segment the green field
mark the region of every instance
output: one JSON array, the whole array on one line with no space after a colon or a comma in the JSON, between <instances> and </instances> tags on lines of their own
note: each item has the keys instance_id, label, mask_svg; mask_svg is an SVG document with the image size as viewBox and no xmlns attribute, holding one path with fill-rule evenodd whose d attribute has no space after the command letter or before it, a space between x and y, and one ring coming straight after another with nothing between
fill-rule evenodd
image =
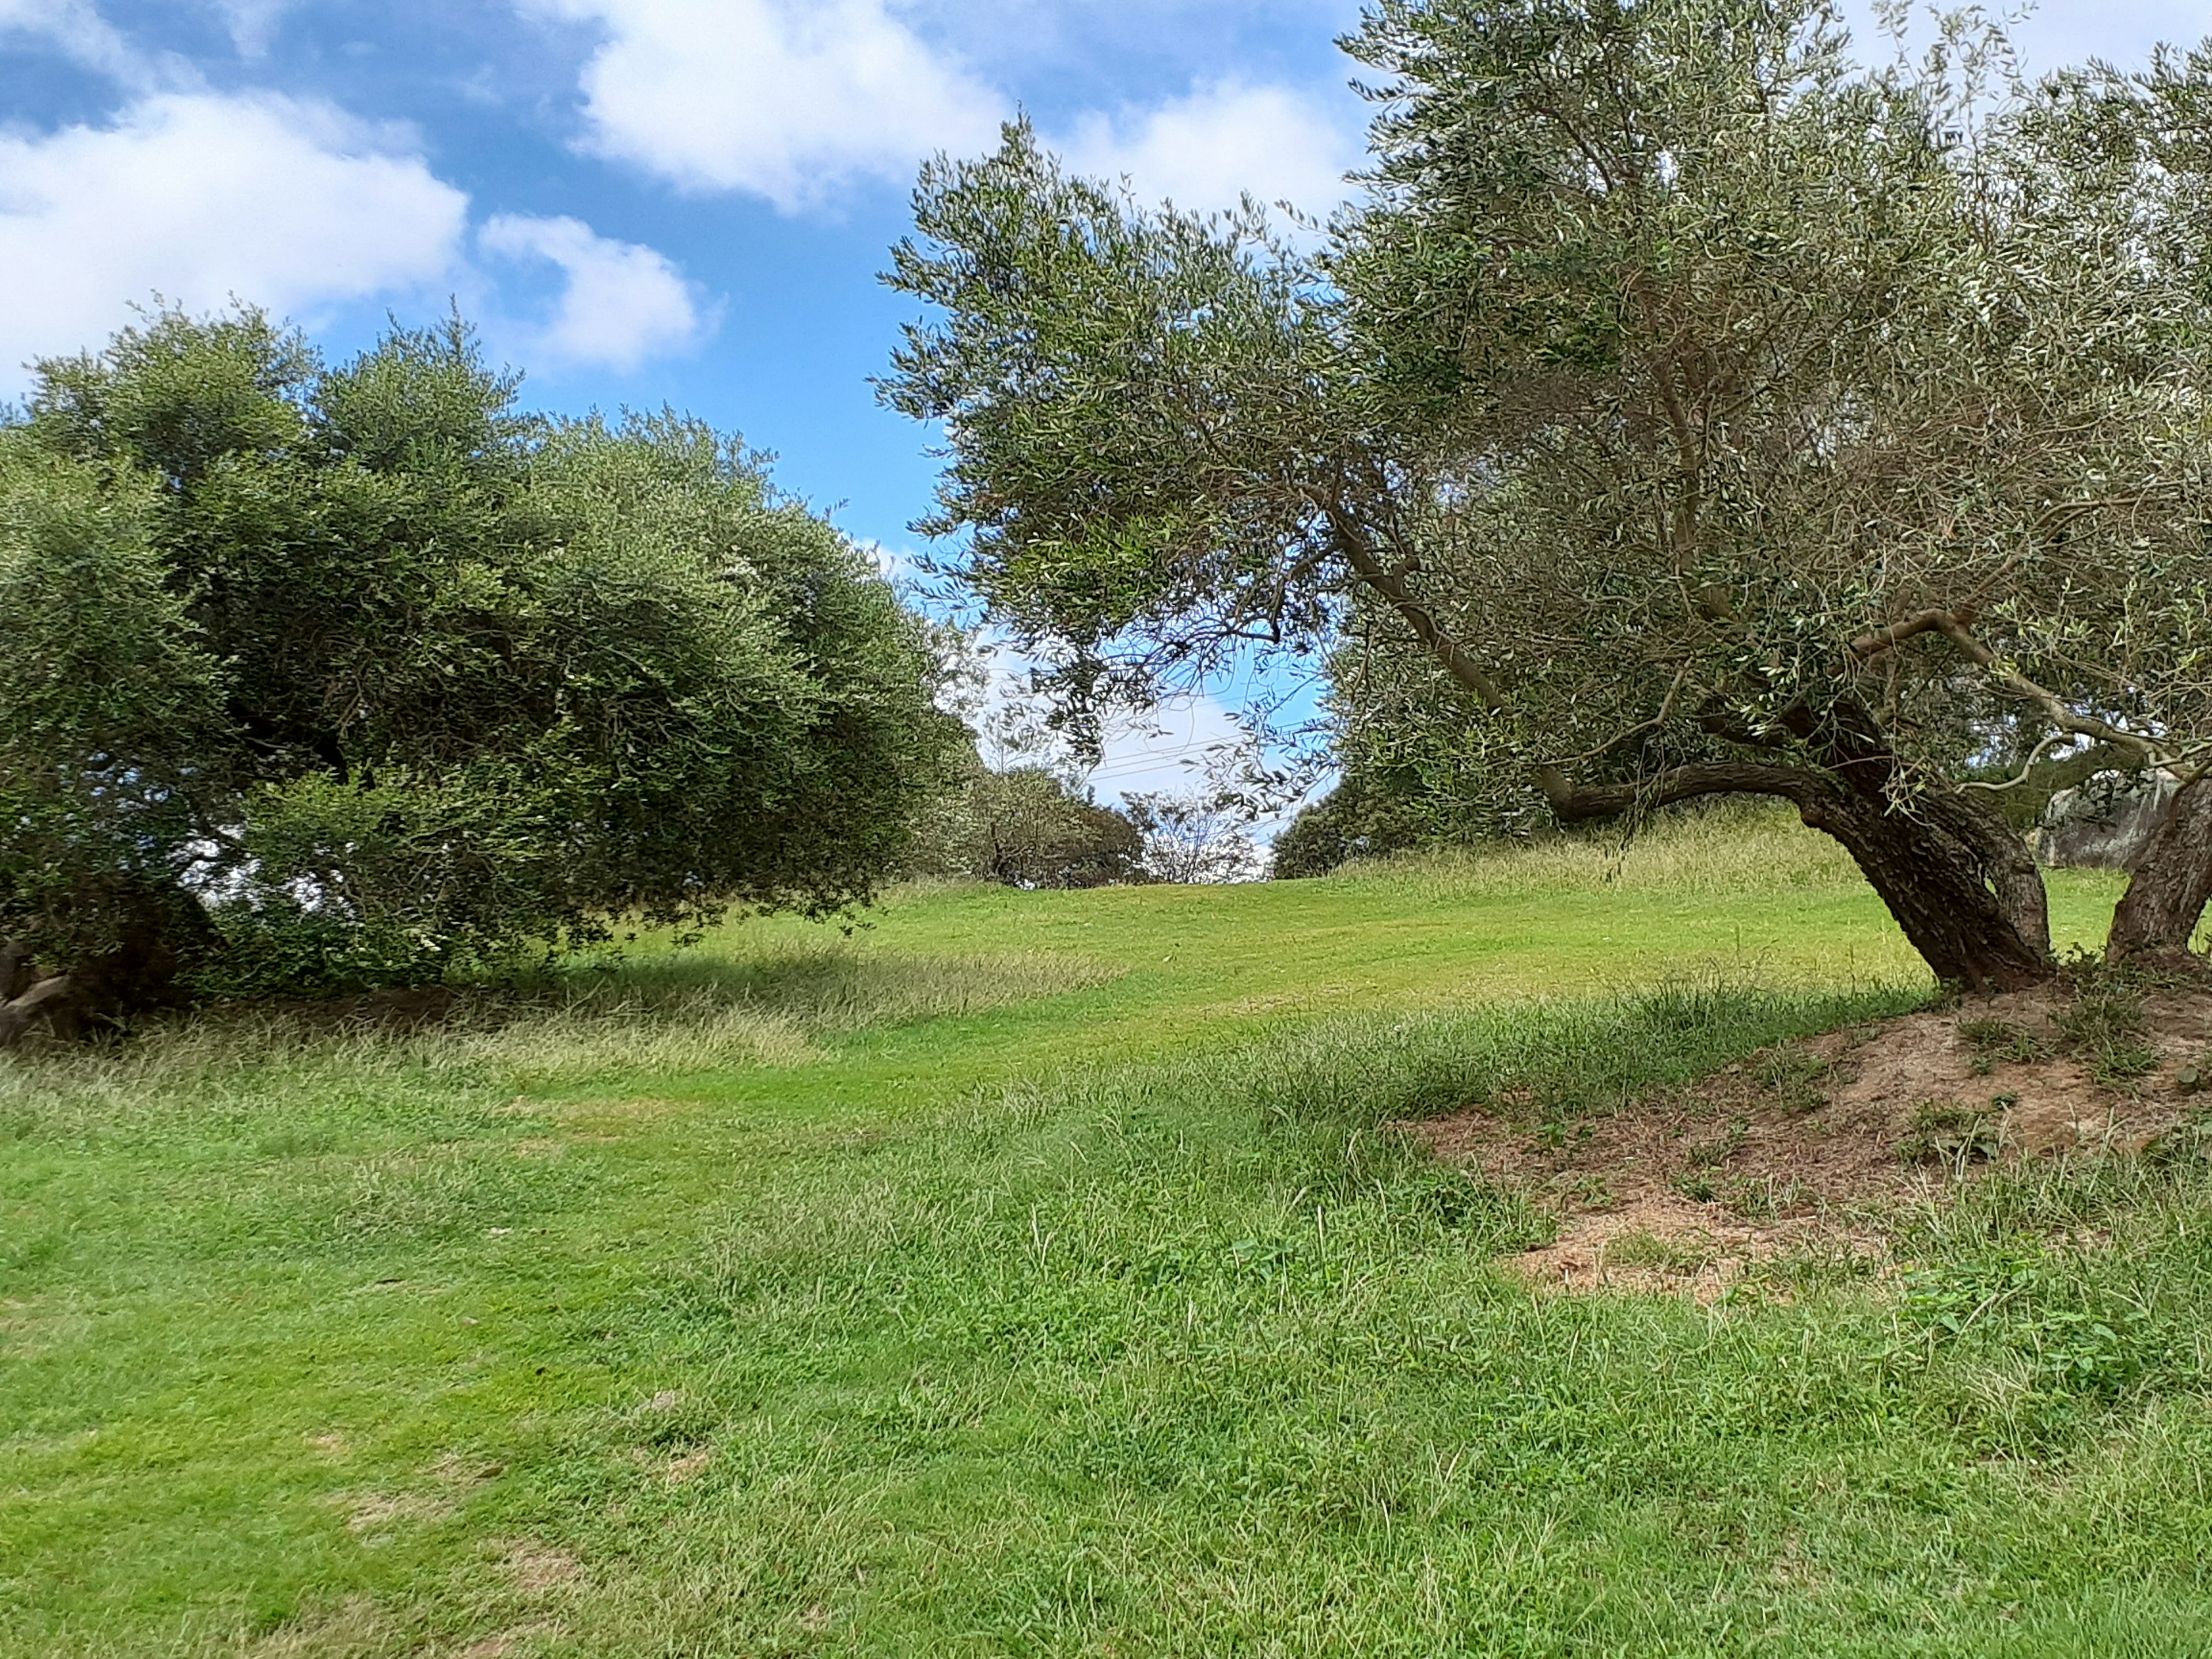
<instances>
[{"instance_id":1,"label":"green field","mask_svg":"<svg viewBox=\"0 0 2212 1659\"><path fill-rule=\"evenodd\" d=\"M0 1060L0 1643L16 1655L1955 1655L2212 1654L2212 1184L2193 1165L2081 1164L1984 1182L1961 1206L1898 1222L1902 1276L1816 1257L1781 1261L1713 1309L1662 1296L1534 1294L1495 1258L1546 1233L1547 1218L1411 1152L1377 1125L1517 1088L1562 1121L1788 1035L1917 1003L1928 989L1881 908L1823 841L1770 820L1690 825L1620 853L1587 844L1245 888L905 891L854 934L781 920L481 1002L414 1036L211 1016L111 1050ZM2054 892L2061 942L2095 938L2114 889L2073 877Z\"/></svg>"}]
</instances>

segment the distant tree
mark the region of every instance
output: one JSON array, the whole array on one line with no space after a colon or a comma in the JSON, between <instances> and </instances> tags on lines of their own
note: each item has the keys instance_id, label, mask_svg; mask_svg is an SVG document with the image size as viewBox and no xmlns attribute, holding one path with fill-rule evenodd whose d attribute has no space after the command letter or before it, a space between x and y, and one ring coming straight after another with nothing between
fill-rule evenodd
<instances>
[{"instance_id":1,"label":"distant tree","mask_svg":"<svg viewBox=\"0 0 2212 1659\"><path fill-rule=\"evenodd\" d=\"M967 534L966 576L1027 651L1052 661L1072 712L1136 700L1255 640L1313 653L1350 636L1376 653L1396 727L1493 795L1487 811L1589 821L1724 793L1780 796L1847 848L1937 975L1981 987L2030 984L2051 971L2042 881L2018 834L1970 783L1996 752L2029 766L2090 746L2185 777L2170 839L2137 876L2113 940L2121 954L2185 940L2212 878L2212 546L2207 544L2205 216L2212 198L2212 54L2164 58L2144 77L2089 71L2027 89L1976 79L2000 58L1960 19L1928 65L1862 69L1820 0L1375 0L1348 47L1377 78L1367 192L1315 258L1269 236L1255 211L1214 220L1137 207L1122 191L1069 175L1017 124L992 157L927 167L891 280L934 308L898 354L888 398L945 428L953 453L933 531Z\"/></svg>"},{"instance_id":2,"label":"distant tree","mask_svg":"<svg viewBox=\"0 0 2212 1659\"><path fill-rule=\"evenodd\" d=\"M395 332L359 360L332 369L257 311L205 320L162 312L93 355L41 362L26 416L0 429L0 1042L42 1017L68 1023L200 990L321 989L434 979L456 967L587 944L632 923L698 929L737 906L827 913L863 900L905 847L917 802L946 782L959 727L934 707L936 665L918 624L843 536L774 491L758 462L703 425L675 416L538 422L514 412L514 382L486 370L465 329Z\"/></svg>"},{"instance_id":3,"label":"distant tree","mask_svg":"<svg viewBox=\"0 0 2212 1659\"><path fill-rule=\"evenodd\" d=\"M1324 797L1300 810L1273 842L1267 872L1271 879L1296 879L1325 875L1347 863L1407 851L1441 837L1416 803L1382 793L1361 777L1347 776Z\"/></svg>"},{"instance_id":4,"label":"distant tree","mask_svg":"<svg viewBox=\"0 0 2212 1659\"><path fill-rule=\"evenodd\" d=\"M1128 798L1128 815L1142 840L1141 862L1145 874L1152 881L1180 884L1213 884L1256 879L1267 867L1243 816L1210 791L1143 793Z\"/></svg>"},{"instance_id":5,"label":"distant tree","mask_svg":"<svg viewBox=\"0 0 2212 1659\"><path fill-rule=\"evenodd\" d=\"M960 788L933 803L927 811L926 825L910 867L916 874L970 878L1027 889L1087 888L1144 879L1142 837L1128 816L1095 801L1042 764L992 769L978 762Z\"/></svg>"}]
</instances>

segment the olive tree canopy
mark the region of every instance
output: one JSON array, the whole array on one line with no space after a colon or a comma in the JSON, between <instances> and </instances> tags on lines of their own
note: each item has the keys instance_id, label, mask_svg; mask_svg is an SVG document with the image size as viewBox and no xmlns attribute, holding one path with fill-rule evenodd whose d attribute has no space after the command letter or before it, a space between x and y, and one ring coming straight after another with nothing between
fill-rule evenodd
<instances>
[{"instance_id":1,"label":"olive tree canopy","mask_svg":"<svg viewBox=\"0 0 2212 1659\"><path fill-rule=\"evenodd\" d=\"M41 363L27 413L0 430L0 1041L41 1012L80 1017L188 990L324 989L432 979L454 967L591 942L639 921L694 929L741 905L830 912L864 898L903 848L917 803L946 781L960 728L934 707L938 666L920 626L842 535L773 490L759 463L706 426L672 416L539 422L514 413L513 381L486 371L464 328L395 333L354 363L331 368L256 312L205 320L161 313L94 355Z\"/></svg>"},{"instance_id":2,"label":"olive tree canopy","mask_svg":"<svg viewBox=\"0 0 2212 1659\"><path fill-rule=\"evenodd\" d=\"M1388 714L1496 791L1572 822L1723 792L1778 795L1847 847L1938 975L1983 987L2027 983L2050 971L2042 883L2018 836L1969 781L2000 756L2030 769L2100 745L2117 765L2167 767L2188 781L2172 823L2208 825L2137 878L2138 949L2185 942L2212 879L2212 721L2204 478L2206 134L2212 59L2166 58L2146 77L2087 71L2029 89L1985 82L1990 41L1958 24L1929 60L1865 69L1820 0L1377 0L1346 47L1376 74L1370 169L1316 256L1267 235L1255 210L1216 219L1139 207L1123 190L1070 175L1018 124L991 157L927 167L890 280L936 310L910 329L886 396L949 434L939 532L967 532L967 577L1057 676L1075 714L1254 639L1305 650L1371 647L1389 674Z\"/></svg>"}]
</instances>

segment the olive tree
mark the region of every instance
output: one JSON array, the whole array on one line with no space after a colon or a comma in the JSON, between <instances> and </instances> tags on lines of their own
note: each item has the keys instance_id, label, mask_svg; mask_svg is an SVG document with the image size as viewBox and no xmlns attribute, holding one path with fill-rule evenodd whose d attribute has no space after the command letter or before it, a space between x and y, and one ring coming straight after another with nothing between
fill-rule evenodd
<instances>
[{"instance_id":1,"label":"olive tree","mask_svg":"<svg viewBox=\"0 0 2212 1659\"><path fill-rule=\"evenodd\" d=\"M0 1042L41 1017L71 1022L198 990L320 990L433 979L454 969L599 940L639 922L696 930L738 905L826 913L864 899L903 850L917 803L946 782L963 734L933 704L939 669L920 625L845 537L774 491L758 462L706 426L675 416L541 422L515 413L514 381L486 370L465 329L395 333L356 362L331 368L256 312L205 320L161 313L94 354L41 363L26 414L0 429Z\"/></svg>"},{"instance_id":2,"label":"olive tree","mask_svg":"<svg viewBox=\"0 0 2212 1659\"><path fill-rule=\"evenodd\" d=\"M1820 0L1377 0L1346 46L1376 76L1370 170L1315 257L1269 235L1257 211L1205 219L1068 173L1018 125L991 157L926 167L890 281L935 309L910 329L885 395L910 415L944 422L951 453L933 531L967 534L966 575L1082 713L1212 662L1243 641L1317 652L1363 630L1394 653L1400 718L1448 737L1466 776L1569 823L1718 793L1778 796L1844 846L1938 975L1982 988L2024 985L2051 971L2043 885L2020 837L1978 788L1996 751L2032 766L2091 745L2196 779L2209 724L2200 696L2211 568L2200 516L2205 355L2189 118L2206 65L2168 59L2156 77L2074 76L2037 89L1989 86L1987 41L1956 24L1929 59L1863 68ZM2172 941L2187 895L2150 933Z\"/></svg>"}]
</instances>

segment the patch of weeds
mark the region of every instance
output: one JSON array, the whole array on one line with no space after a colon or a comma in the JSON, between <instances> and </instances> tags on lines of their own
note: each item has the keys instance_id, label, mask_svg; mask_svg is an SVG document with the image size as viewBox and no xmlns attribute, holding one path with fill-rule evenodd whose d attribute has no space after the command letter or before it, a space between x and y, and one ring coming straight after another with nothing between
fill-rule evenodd
<instances>
[{"instance_id":1,"label":"patch of weeds","mask_svg":"<svg viewBox=\"0 0 2212 1659\"><path fill-rule=\"evenodd\" d=\"M1990 1109L1968 1107L1954 1101L1927 1100L1916 1107L1911 1131L1899 1146L1899 1155L1907 1162L1945 1164L1960 1173L1972 1162L1994 1160L2001 1148L1997 1120Z\"/></svg>"},{"instance_id":2,"label":"patch of weeds","mask_svg":"<svg viewBox=\"0 0 2212 1659\"><path fill-rule=\"evenodd\" d=\"M1410 1174L1398 1183L1393 1196L1407 1213L1418 1213L1443 1230L1494 1242L1498 1249L1522 1248L1550 1241L1557 1227L1525 1198L1437 1163L1426 1170Z\"/></svg>"},{"instance_id":3,"label":"patch of weeds","mask_svg":"<svg viewBox=\"0 0 2212 1659\"><path fill-rule=\"evenodd\" d=\"M1672 1183L1673 1189L1684 1197L1694 1202L1713 1202L1718 1196L1717 1185L1710 1175L1702 1170L1689 1170L1677 1176Z\"/></svg>"},{"instance_id":4,"label":"patch of weeds","mask_svg":"<svg viewBox=\"0 0 2212 1659\"><path fill-rule=\"evenodd\" d=\"M1978 1075L1987 1075L1994 1061L2001 1060L2016 1064L2030 1064L2049 1057L2049 1046L2036 1034L2012 1022L1996 1018L1972 1018L1958 1021L1957 1034L1971 1050L1970 1068Z\"/></svg>"},{"instance_id":5,"label":"patch of weeds","mask_svg":"<svg viewBox=\"0 0 2212 1659\"><path fill-rule=\"evenodd\" d=\"M1795 1211L1804 1200L1803 1185L1794 1180L1780 1180L1772 1176L1738 1176L1720 1190L1719 1198L1731 1212L1749 1220L1769 1221Z\"/></svg>"},{"instance_id":6,"label":"patch of weeds","mask_svg":"<svg viewBox=\"0 0 2212 1659\"><path fill-rule=\"evenodd\" d=\"M1796 1049L1787 1049L1768 1055L1760 1065L1758 1075L1763 1087L1777 1097L1784 1111L1800 1115L1818 1110L1827 1103L1823 1084L1832 1070L1831 1062L1823 1056Z\"/></svg>"},{"instance_id":7,"label":"patch of weeds","mask_svg":"<svg viewBox=\"0 0 2212 1659\"><path fill-rule=\"evenodd\" d=\"M1585 1212L1606 1212L1616 1207L1617 1201L1604 1177L1596 1174L1587 1173L1577 1176L1558 1191L1560 1201L1566 1206Z\"/></svg>"},{"instance_id":8,"label":"patch of weeds","mask_svg":"<svg viewBox=\"0 0 2212 1659\"><path fill-rule=\"evenodd\" d=\"M2002 1351L2026 1360L2040 1384L2056 1392L2111 1394L2166 1369L2174 1356L2166 1333L2147 1309L2098 1285L2080 1259L2039 1249L2013 1248L1915 1269L1905 1274L1901 1319L1910 1346L1928 1360L1947 1347Z\"/></svg>"},{"instance_id":9,"label":"patch of weeds","mask_svg":"<svg viewBox=\"0 0 2212 1659\"><path fill-rule=\"evenodd\" d=\"M1686 1161L1691 1170L1708 1170L1724 1164L1743 1146L1750 1127L1747 1119L1737 1115L1722 1131L1710 1140L1695 1144L1688 1150Z\"/></svg>"},{"instance_id":10,"label":"patch of weeds","mask_svg":"<svg viewBox=\"0 0 2212 1659\"><path fill-rule=\"evenodd\" d=\"M1595 1126L1588 1121L1572 1121L1558 1117L1546 1119L1534 1132L1534 1139L1547 1151L1557 1152L1581 1148L1594 1138Z\"/></svg>"},{"instance_id":11,"label":"patch of weeds","mask_svg":"<svg viewBox=\"0 0 2212 1659\"><path fill-rule=\"evenodd\" d=\"M2153 1139L2143 1150L2146 1161L2156 1166L2169 1168L2201 1168L2212 1162L2212 1113L2202 1109Z\"/></svg>"},{"instance_id":12,"label":"patch of weeds","mask_svg":"<svg viewBox=\"0 0 2212 1659\"><path fill-rule=\"evenodd\" d=\"M2141 994L2130 985L2108 979L2082 984L2073 1004L2053 1015L2053 1024L2098 1083L2110 1085L2148 1073L2158 1066L2159 1052L2142 1040L2147 1024Z\"/></svg>"}]
</instances>

